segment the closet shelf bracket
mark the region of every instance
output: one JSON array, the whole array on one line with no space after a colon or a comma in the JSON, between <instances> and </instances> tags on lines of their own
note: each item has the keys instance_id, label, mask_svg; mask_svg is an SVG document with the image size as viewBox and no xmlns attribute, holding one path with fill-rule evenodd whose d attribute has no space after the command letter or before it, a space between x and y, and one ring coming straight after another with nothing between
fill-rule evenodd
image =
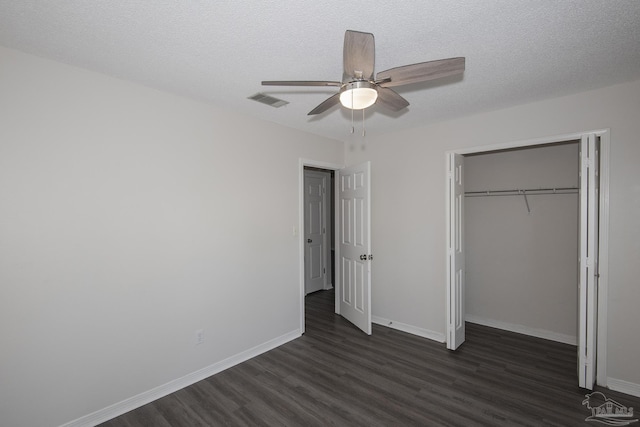
<instances>
[{"instance_id":1,"label":"closet shelf bracket","mask_svg":"<svg viewBox=\"0 0 640 427\"><path fill-rule=\"evenodd\" d=\"M518 190L518 192L521 192L524 197L524 199L526 206L528 214L529 215L531 215L531 211L529 203L527 197L526 190Z\"/></svg>"}]
</instances>

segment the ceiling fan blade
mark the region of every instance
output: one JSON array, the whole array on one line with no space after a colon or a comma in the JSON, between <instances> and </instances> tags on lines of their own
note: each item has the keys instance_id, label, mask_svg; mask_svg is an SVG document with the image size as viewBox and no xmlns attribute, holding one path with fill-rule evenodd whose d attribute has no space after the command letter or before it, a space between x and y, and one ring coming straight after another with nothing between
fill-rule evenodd
<instances>
[{"instance_id":1,"label":"ceiling fan blade","mask_svg":"<svg viewBox=\"0 0 640 427\"><path fill-rule=\"evenodd\" d=\"M408 106L409 102L404 98L391 89L382 87L378 87L377 91L378 93L378 97L376 103L379 103L385 107L390 109L393 111L398 111Z\"/></svg>"},{"instance_id":2,"label":"ceiling fan blade","mask_svg":"<svg viewBox=\"0 0 640 427\"><path fill-rule=\"evenodd\" d=\"M346 82L356 79L373 80L375 57L375 46L373 34L348 30L345 33L343 53L343 62L344 66L343 77L343 81Z\"/></svg>"},{"instance_id":3,"label":"ceiling fan blade","mask_svg":"<svg viewBox=\"0 0 640 427\"><path fill-rule=\"evenodd\" d=\"M262 85L277 86L334 86L338 87L342 86L342 82L328 81L262 81L261 83Z\"/></svg>"},{"instance_id":4,"label":"ceiling fan blade","mask_svg":"<svg viewBox=\"0 0 640 427\"><path fill-rule=\"evenodd\" d=\"M314 115L319 114L327 110L333 106L340 103L340 101L339 97L340 93L338 92L324 101L307 114L310 115Z\"/></svg>"},{"instance_id":5,"label":"ceiling fan blade","mask_svg":"<svg viewBox=\"0 0 640 427\"><path fill-rule=\"evenodd\" d=\"M378 73L376 82L383 87L390 87L425 81L431 80L462 73L465 68L465 57L452 58L413 64L394 68Z\"/></svg>"}]
</instances>

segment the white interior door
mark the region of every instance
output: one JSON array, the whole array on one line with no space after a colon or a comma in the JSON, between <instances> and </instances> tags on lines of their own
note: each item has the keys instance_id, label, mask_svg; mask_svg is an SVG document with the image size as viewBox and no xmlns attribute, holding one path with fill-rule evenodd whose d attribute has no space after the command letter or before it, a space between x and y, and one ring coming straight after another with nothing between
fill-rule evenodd
<instances>
[{"instance_id":1,"label":"white interior door","mask_svg":"<svg viewBox=\"0 0 640 427\"><path fill-rule=\"evenodd\" d=\"M326 272L325 262L326 232L325 201L326 197L327 175L322 173L304 170L304 207L305 269L305 294L317 291L324 289Z\"/></svg>"},{"instance_id":2,"label":"white interior door","mask_svg":"<svg viewBox=\"0 0 640 427\"><path fill-rule=\"evenodd\" d=\"M456 350L465 341L465 297L464 292L465 288L464 231L464 179L463 175L464 157L459 154L450 153L448 157L447 214L447 308L447 349Z\"/></svg>"},{"instance_id":3,"label":"white interior door","mask_svg":"<svg viewBox=\"0 0 640 427\"><path fill-rule=\"evenodd\" d=\"M598 271L599 199L599 138L593 134L582 136L581 142L580 191L580 257L579 280L579 323L578 346L578 366L579 386L592 390L596 377L596 342L598 281L599 277Z\"/></svg>"},{"instance_id":4,"label":"white interior door","mask_svg":"<svg viewBox=\"0 0 640 427\"><path fill-rule=\"evenodd\" d=\"M372 260L370 234L370 162L345 168L339 171L338 180L338 207L339 211L338 222L339 229L338 240L340 258L338 268L340 276L339 298L339 313L367 334L371 335L371 291L370 287L371 273L370 265Z\"/></svg>"}]
</instances>

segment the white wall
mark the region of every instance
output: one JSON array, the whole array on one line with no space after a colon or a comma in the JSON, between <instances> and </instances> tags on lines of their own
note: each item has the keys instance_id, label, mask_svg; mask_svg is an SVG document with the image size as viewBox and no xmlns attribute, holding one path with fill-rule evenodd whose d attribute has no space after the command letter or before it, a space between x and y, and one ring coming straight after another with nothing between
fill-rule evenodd
<instances>
[{"instance_id":1,"label":"white wall","mask_svg":"<svg viewBox=\"0 0 640 427\"><path fill-rule=\"evenodd\" d=\"M292 236L292 227L298 224L298 158L342 164L343 143L298 132L200 103L0 47L0 424L13 427L60 425L182 377L274 339L299 334L300 299L298 238ZM206 342L195 347L195 330L203 328Z\"/></svg>"},{"instance_id":2,"label":"white wall","mask_svg":"<svg viewBox=\"0 0 640 427\"><path fill-rule=\"evenodd\" d=\"M466 319L470 321L574 344L577 342L577 307L578 237L579 197L577 193L569 194L528 195L529 213L523 196L486 196L465 198ZM470 191L578 187L579 169L579 143L573 143L478 154L464 156L465 190Z\"/></svg>"},{"instance_id":3,"label":"white wall","mask_svg":"<svg viewBox=\"0 0 640 427\"><path fill-rule=\"evenodd\" d=\"M606 128L611 128L610 223L610 255L608 337L608 376L636 384L636 391L640 394L640 371L637 367L637 356L640 352L640 335L635 332L640 320L640 262L640 227L637 222L640 211L640 119L640 80L605 88L467 117L385 135L369 135L366 142L349 144L345 149L347 165L369 159L372 163L372 252L376 258L372 265L372 307L374 315L437 332L444 338L445 326L445 151L510 142ZM374 113L369 120L377 119Z\"/></svg>"}]
</instances>

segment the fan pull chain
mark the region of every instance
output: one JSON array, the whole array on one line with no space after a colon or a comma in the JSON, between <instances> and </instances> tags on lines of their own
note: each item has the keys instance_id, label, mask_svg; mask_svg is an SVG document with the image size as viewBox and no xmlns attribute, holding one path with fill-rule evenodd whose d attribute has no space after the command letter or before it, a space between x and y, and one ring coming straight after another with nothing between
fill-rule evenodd
<instances>
[{"instance_id":1,"label":"fan pull chain","mask_svg":"<svg viewBox=\"0 0 640 427\"><path fill-rule=\"evenodd\" d=\"M351 103L351 120L352 124L351 129L351 133L352 135L355 131L354 124L354 117L353 102L354 94L353 96L353 91L351 91L352 102Z\"/></svg>"},{"instance_id":2,"label":"fan pull chain","mask_svg":"<svg viewBox=\"0 0 640 427\"><path fill-rule=\"evenodd\" d=\"M366 134L365 129L365 110L363 107L362 112L362 135L364 138Z\"/></svg>"},{"instance_id":3,"label":"fan pull chain","mask_svg":"<svg viewBox=\"0 0 640 427\"><path fill-rule=\"evenodd\" d=\"M354 125L354 117L353 108L351 111L351 132L349 133L353 134L355 130Z\"/></svg>"}]
</instances>

